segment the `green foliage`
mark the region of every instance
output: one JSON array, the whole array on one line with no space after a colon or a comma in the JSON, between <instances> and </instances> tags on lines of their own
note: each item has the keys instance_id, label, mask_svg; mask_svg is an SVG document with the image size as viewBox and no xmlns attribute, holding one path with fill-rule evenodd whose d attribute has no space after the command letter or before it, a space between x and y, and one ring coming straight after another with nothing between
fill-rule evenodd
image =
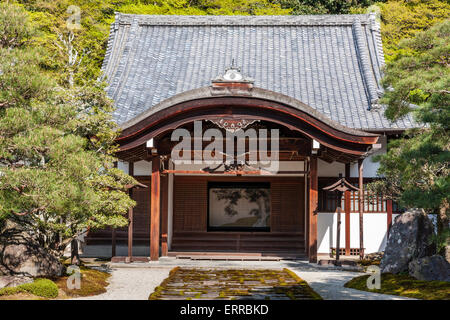
<instances>
[{"instance_id":1,"label":"green foliage","mask_svg":"<svg viewBox=\"0 0 450 320\"><path fill-rule=\"evenodd\" d=\"M449 111L450 101L448 88L450 88L450 71L448 67L450 62L450 19L425 32L418 33L415 38L403 40L399 45L399 51L395 58L388 65L383 82L385 87L391 86L394 90L387 90L383 100L389 107L386 114L389 119L399 118L412 110L410 104L418 106L414 111L419 121L436 125L444 129L450 122L450 115Z\"/></svg>"},{"instance_id":2,"label":"green foliage","mask_svg":"<svg viewBox=\"0 0 450 320\"><path fill-rule=\"evenodd\" d=\"M11 8L6 3L0 3L0 46L4 48L14 47L18 47L24 44L30 39L32 30L31 26L26 22L28 18L27 14L24 10L20 8L15 6Z\"/></svg>"},{"instance_id":3,"label":"green foliage","mask_svg":"<svg viewBox=\"0 0 450 320\"><path fill-rule=\"evenodd\" d=\"M195 1L183 0L170 0L160 1L153 1L131 2L119 8L118 11L125 13L144 14L184 15L272 15L278 15L289 14L291 10L288 8L281 8L281 5L267 0L199 0Z\"/></svg>"},{"instance_id":4,"label":"green foliage","mask_svg":"<svg viewBox=\"0 0 450 320\"><path fill-rule=\"evenodd\" d=\"M387 64L383 84L386 89L382 102L388 106L385 115L392 120L396 120L407 114L412 112L417 120L425 125L420 128L408 131L402 139L395 140L390 142L387 154L379 157L380 163L379 174L385 176L384 180L374 183L370 187L373 191L387 194L396 199L405 207L419 207L433 213L438 213L439 233L447 232L448 224L450 197L450 137L449 133L450 113L450 100L448 88L450 88L450 71L448 67L450 62L450 20L447 20L423 32L418 33L414 38L401 41L399 47L399 51L393 60Z\"/></svg>"},{"instance_id":5,"label":"green foliage","mask_svg":"<svg viewBox=\"0 0 450 320\"><path fill-rule=\"evenodd\" d=\"M0 87L0 112L7 107L14 107L30 109L32 102L43 102L46 98L50 90L51 79L41 73L36 73L36 68L42 62L43 58L39 50L28 48L18 48L15 50L11 50L7 47L0 47L0 55L2 58L0 61L1 78Z\"/></svg>"},{"instance_id":6,"label":"green foliage","mask_svg":"<svg viewBox=\"0 0 450 320\"><path fill-rule=\"evenodd\" d=\"M114 12L145 14L231 15L236 14L251 15L364 13L371 10L380 11L383 42L388 63L384 85L388 89L383 102L388 104L387 117L396 119L411 111L410 104L416 105L414 112L418 120L428 124L423 128L408 132L404 140L391 143L388 155L382 159L380 173L386 176L386 181L374 183L373 188L389 194L406 206L418 206L426 208L430 212L442 209L448 201L449 190L448 171L448 43L448 24L398 45L401 39L410 37L449 17L450 7L449 1L431 0L391 0L387 1L365 0L161 0L65 0L55 1L33 0L17 0L20 6L0 5L0 136L0 184L0 218L11 217L16 213L25 214L27 222L35 229L42 230L49 229L51 236L42 235L43 239L69 238L84 227L119 226L127 223L122 214L133 203L123 190L123 186L134 181L112 166L115 148L113 142L119 132L111 119L112 103L106 97L102 85L97 82L105 51L110 25L114 18ZM81 15L80 28L68 29L67 19L73 19L75 10L68 10L71 5L79 6ZM76 54L75 63L70 59Z\"/></svg>"},{"instance_id":7,"label":"green foliage","mask_svg":"<svg viewBox=\"0 0 450 320\"><path fill-rule=\"evenodd\" d=\"M449 291L450 293L450 283L445 281L426 281L418 280L408 275L396 275L388 273L381 274L381 285L380 289L375 289L371 290L367 288L367 280L370 275L365 275L354 278L345 284L344 287L365 291L386 294L402 296L419 299L430 300L449 300L450 298Z\"/></svg>"},{"instance_id":8,"label":"green foliage","mask_svg":"<svg viewBox=\"0 0 450 320\"><path fill-rule=\"evenodd\" d=\"M450 17L450 4L448 1L436 0L392 0L377 5L381 8L381 28L383 40L384 52L387 60L393 59L397 53L398 49L397 47L401 39L407 38L411 38L416 34L427 29L433 25L442 21Z\"/></svg>"},{"instance_id":9,"label":"green foliage","mask_svg":"<svg viewBox=\"0 0 450 320\"><path fill-rule=\"evenodd\" d=\"M108 226L119 227L128 223L124 215L134 203L127 194L125 187L136 181L113 166L116 148L114 141L120 132L112 119L113 104L106 96L103 84L89 79L78 85L69 85L70 81L64 82L66 86L59 86L45 66L50 54L44 49L38 50L19 41L14 48L8 40L8 47L0 47L0 150L0 219L11 219L19 221L22 226L35 234L43 247L56 255L60 255L69 241L89 227L98 228ZM26 29L32 30L24 10L14 5L9 5L11 12L22 10L22 14L9 15L7 10L0 10L0 20L7 23L8 19L23 19L14 23L26 25ZM81 71L62 67L59 80L72 76Z\"/></svg>"},{"instance_id":10,"label":"green foliage","mask_svg":"<svg viewBox=\"0 0 450 320\"><path fill-rule=\"evenodd\" d=\"M21 286L4 288L0 289L0 296L14 295L20 293L28 293L32 294L36 296L47 298L56 298L58 295L58 286L52 281L48 279L36 279L34 282L20 285Z\"/></svg>"},{"instance_id":11,"label":"green foliage","mask_svg":"<svg viewBox=\"0 0 450 320\"><path fill-rule=\"evenodd\" d=\"M371 5L376 2L382 1L384 0L279 0L276 2L280 3L282 8L287 8L292 10L292 14L296 15L311 14L345 14L350 13L354 10L358 8L365 8Z\"/></svg>"}]
</instances>

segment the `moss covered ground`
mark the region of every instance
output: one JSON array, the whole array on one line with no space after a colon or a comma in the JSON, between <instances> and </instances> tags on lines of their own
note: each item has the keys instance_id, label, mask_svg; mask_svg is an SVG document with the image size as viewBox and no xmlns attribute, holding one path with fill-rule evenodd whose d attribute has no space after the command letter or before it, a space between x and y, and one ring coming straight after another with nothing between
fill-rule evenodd
<instances>
[{"instance_id":1,"label":"moss covered ground","mask_svg":"<svg viewBox=\"0 0 450 320\"><path fill-rule=\"evenodd\" d=\"M101 294L106 292L106 288L108 285L108 278L111 277L109 273L90 268L84 267L80 267L81 279L81 284L80 289L69 289L67 286L67 282L68 276L61 277L54 280L59 289L61 294L61 298L70 298L92 296Z\"/></svg>"},{"instance_id":2,"label":"moss covered ground","mask_svg":"<svg viewBox=\"0 0 450 320\"><path fill-rule=\"evenodd\" d=\"M109 273L85 267L80 267L81 279L81 284L80 289L69 289L67 286L68 275L57 278L49 279L35 279L33 283L25 284L16 287L0 289L0 300L28 300L51 299L67 299L79 297L94 296L106 292L106 288L108 284Z\"/></svg>"},{"instance_id":3,"label":"moss covered ground","mask_svg":"<svg viewBox=\"0 0 450 320\"><path fill-rule=\"evenodd\" d=\"M35 299L44 298L50 299L58 297L58 288L56 284L52 281L48 279L37 279L33 281L35 282L23 284L15 287L9 287L0 289L0 297L5 297L19 295L24 297L28 297L33 298L33 296L37 298Z\"/></svg>"},{"instance_id":4,"label":"moss covered ground","mask_svg":"<svg viewBox=\"0 0 450 320\"><path fill-rule=\"evenodd\" d=\"M345 284L345 287L370 292L394 295L426 300L450 300L450 282L440 281L426 281L418 280L408 275L397 275L386 273L381 275L381 288L371 290L367 288L367 280L369 275L361 276L354 278Z\"/></svg>"},{"instance_id":5,"label":"moss covered ground","mask_svg":"<svg viewBox=\"0 0 450 320\"><path fill-rule=\"evenodd\" d=\"M204 299L211 300L221 299L226 300L248 299L275 300L317 300L322 298L304 281L293 272L287 269L279 270L265 270L229 269L225 270L219 269L195 269L175 268L170 272L169 277L162 282L149 297L150 300L200 300Z\"/></svg>"}]
</instances>

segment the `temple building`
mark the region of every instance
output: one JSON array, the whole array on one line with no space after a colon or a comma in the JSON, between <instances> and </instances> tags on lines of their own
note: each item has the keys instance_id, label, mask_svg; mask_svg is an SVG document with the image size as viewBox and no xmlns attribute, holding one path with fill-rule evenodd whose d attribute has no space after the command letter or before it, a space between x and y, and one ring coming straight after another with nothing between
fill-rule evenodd
<instances>
[{"instance_id":1,"label":"temple building","mask_svg":"<svg viewBox=\"0 0 450 320\"><path fill-rule=\"evenodd\" d=\"M128 213L130 225L126 228L90 231L85 239L84 256L108 256L118 260L158 259L163 256L192 257L197 255L258 257L307 258L312 262L336 249L336 207L342 208L340 255L360 255L383 250L392 220L400 211L392 201L366 191L365 185L377 178L378 163L371 161L374 155L386 152L387 142L417 124L408 116L394 123L385 118L383 105L378 103L383 91L380 83L384 62L379 23L374 15L256 16L170 16L117 14L111 28L103 69L109 97L115 101L114 119L122 130L117 142L120 147L118 167L136 178L143 186L129 190L137 205ZM338 180L340 174L358 190L345 192L339 205L335 193L322 189Z\"/></svg>"}]
</instances>

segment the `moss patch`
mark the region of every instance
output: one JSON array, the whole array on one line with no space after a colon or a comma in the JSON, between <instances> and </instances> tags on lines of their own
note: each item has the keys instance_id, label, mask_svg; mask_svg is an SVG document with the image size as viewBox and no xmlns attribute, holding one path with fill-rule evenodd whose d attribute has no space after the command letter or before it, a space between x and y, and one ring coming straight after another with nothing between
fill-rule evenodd
<instances>
[{"instance_id":1,"label":"moss patch","mask_svg":"<svg viewBox=\"0 0 450 320\"><path fill-rule=\"evenodd\" d=\"M322 299L305 281L300 278L293 272L287 269L279 270L247 270L231 269L227 270L217 269L186 269L177 267L172 270L169 275L155 290L149 297L150 300L166 300L181 299L186 300L209 299L224 299L228 300L245 299L301 300Z\"/></svg>"},{"instance_id":2,"label":"moss patch","mask_svg":"<svg viewBox=\"0 0 450 320\"><path fill-rule=\"evenodd\" d=\"M33 283L20 285L16 287L0 289L0 300L25 300L48 299L68 299L77 297L94 296L106 292L106 287L109 285L107 281L111 274L82 266L80 267L81 279L81 288L72 290L67 288L67 280L69 276L65 276L53 279L36 279Z\"/></svg>"},{"instance_id":3,"label":"moss patch","mask_svg":"<svg viewBox=\"0 0 450 320\"><path fill-rule=\"evenodd\" d=\"M0 296L11 296L19 294L28 294L49 299L58 297L58 286L52 281L48 279L36 279L34 282L20 285L16 287L12 287L4 288L0 289Z\"/></svg>"},{"instance_id":4,"label":"moss patch","mask_svg":"<svg viewBox=\"0 0 450 320\"><path fill-rule=\"evenodd\" d=\"M344 285L345 287L365 291L386 294L395 295L427 300L450 300L450 282L440 281L424 281L418 280L408 275L397 275L386 273L381 275L381 288L377 289L369 290L366 283L369 275L360 276L351 280Z\"/></svg>"},{"instance_id":5,"label":"moss patch","mask_svg":"<svg viewBox=\"0 0 450 320\"><path fill-rule=\"evenodd\" d=\"M106 292L106 288L108 285L108 279L110 276L110 274L105 272L81 266L80 268L81 278L81 288L72 290L67 287L67 282L68 276L61 277L55 280L55 282L59 289L62 294L62 298L84 297L98 295Z\"/></svg>"},{"instance_id":6,"label":"moss patch","mask_svg":"<svg viewBox=\"0 0 450 320\"><path fill-rule=\"evenodd\" d=\"M364 267L372 265L380 265L381 261L382 260L376 260L362 259L364 260L359 260L357 263L362 266Z\"/></svg>"}]
</instances>

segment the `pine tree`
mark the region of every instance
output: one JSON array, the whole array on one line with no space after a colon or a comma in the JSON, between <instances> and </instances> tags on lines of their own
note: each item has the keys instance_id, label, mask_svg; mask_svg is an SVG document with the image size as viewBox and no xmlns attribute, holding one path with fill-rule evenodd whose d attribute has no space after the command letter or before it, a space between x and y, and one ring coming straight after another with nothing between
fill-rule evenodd
<instances>
[{"instance_id":1,"label":"pine tree","mask_svg":"<svg viewBox=\"0 0 450 320\"><path fill-rule=\"evenodd\" d=\"M115 139L119 133L111 117L113 109L112 102L106 97L103 85L95 81L88 82L81 87L61 86L52 78L52 73L42 68L48 58L46 51L34 48L33 39L37 32L30 23L27 14L21 7L10 4L0 4L0 221L12 220L34 235L42 247L59 257L69 242L89 228L115 227L127 225L128 221L124 215L134 203L126 193L126 185L135 184L135 180L114 167Z\"/></svg>"},{"instance_id":2,"label":"pine tree","mask_svg":"<svg viewBox=\"0 0 450 320\"><path fill-rule=\"evenodd\" d=\"M387 105L386 116L393 121L412 112L422 127L407 131L401 139L392 141L389 145L387 154L379 157L380 165L379 173L386 178L371 185L372 190L387 194L399 201L402 206L423 208L430 213L437 213L438 219L438 246L440 253L448 243L449 237L450 191L450 136L449 132L450 116L450 21L448 20L420 33L413 38L404 40L400 42L398 54L387 66L383 83L386 89L383 101Z\"/></svg>"}]
</instances>

